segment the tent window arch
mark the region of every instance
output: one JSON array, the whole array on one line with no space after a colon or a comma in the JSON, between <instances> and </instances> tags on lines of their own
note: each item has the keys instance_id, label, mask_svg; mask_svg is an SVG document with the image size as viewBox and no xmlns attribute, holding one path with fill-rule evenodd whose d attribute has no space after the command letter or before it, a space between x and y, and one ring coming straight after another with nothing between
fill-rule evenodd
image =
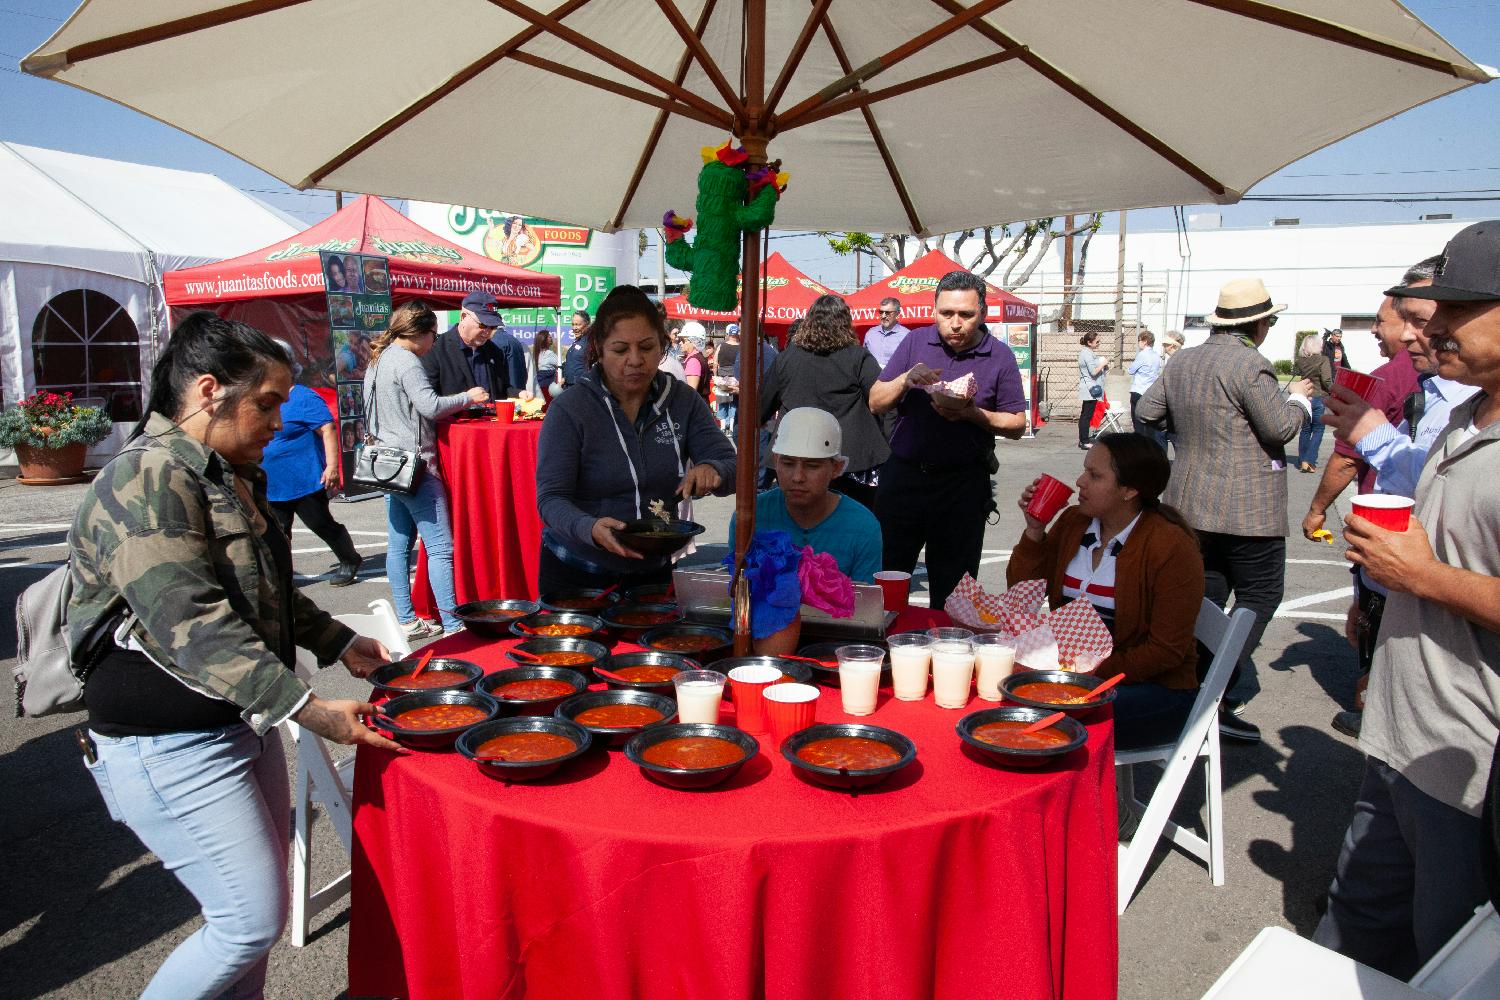
<instances>
[{"instance_id":1,"label":"tent window arch","mask_svg":"<svg viewBox=\"0 0 1500 1000\"><path fill-rule=\"evenodd\" d=\"M40 310L32 328L36 389L72 393L75 400L105 407L114 422L135 422L142 411L140 334L130 314L111 296L91 289L71 289L52 298Z\"/></svg>"}]
</instances>

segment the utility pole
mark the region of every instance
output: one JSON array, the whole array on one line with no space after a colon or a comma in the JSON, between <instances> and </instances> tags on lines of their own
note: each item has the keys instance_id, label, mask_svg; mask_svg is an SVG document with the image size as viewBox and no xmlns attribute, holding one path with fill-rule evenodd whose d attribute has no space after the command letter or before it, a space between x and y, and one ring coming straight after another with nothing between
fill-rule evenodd
<instances>
[{"instance_id":1,"label":"utility pole","mask_svg":"<svg viewBox=\"0 0 1500 1000\"><path fill-rule=\"evenodd\" d=\"M656 234L658 255L658 275L657 284L658 300L664 299L666 294L666 285L665 270L666 266L664 250L665 239L659 230Z\"/></svg>"},{"instance_id":2,"label":"utility pole","mask_svg":"<svg viewBox=\"0 0 1500 1000\"><path fill-rule=\"evenodd\" d=\"M1059 321L1059 328L1063 331L1071 331L1073 320L1072 312L1074 272L1074 216L1070 214L1065 217L1065 235L1063 253L1063 289L1064 299Z\"/></svg>"},{"instance_id":3,"label":"utility pole","mask_svg":"<svg viewBox=\"0 0 1500 1000\"><path fill-rule=\"evenodd\" d=\"M1114 320L1117 342L1117 356L1123 359L1124 353L1123 322L1124 318L1124 301L1127 218L1127 212L1123 210L1120 212L1117 263L1117 284Z\"/></svg>"},{"instance_id":4,"label":"utility pole","mask_svg":"<svg viewBox=\"0 0 1500 1000\"><path fill-rule=\"evenodd\" d=\"M336 211L341 210L343 206L343 195L342 191L335 191L335 203Z\"/></svg>"},{"instance_id":5,"label":"utility pole","mask_svg":"<svg viewBox=\"0 0 1500 1000\"><path fill-rule=\"evenodd\" d=\"M861 251L856 247L853 254L855 267L854 270L854 283L851 290L857 291L861 286L861 276L862 270Z\"/></svg>"}]
</instances>

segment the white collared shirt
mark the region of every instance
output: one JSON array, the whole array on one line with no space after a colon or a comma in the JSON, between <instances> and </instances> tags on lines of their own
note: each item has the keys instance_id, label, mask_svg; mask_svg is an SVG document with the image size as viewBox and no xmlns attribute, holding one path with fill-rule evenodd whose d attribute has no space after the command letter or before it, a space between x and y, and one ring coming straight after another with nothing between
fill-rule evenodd
<instances>
[{"instance_id":1,"label":"white collared shirt","mask_svg":"<svg viewBox=\"0 0 1500 1000\"><path fill-rule=\"evenodd\" d=\"M1084 536L1086 541L1091 534L1094 540L1089 544L1081 544L1065 570L1062 591L1065 598L1072 599L1085 595L1107 621L1112 620L1115 606L1115 573L1117 556L1140 519L1139 513L1105 548L1096 568L1092 558L1100 546L1101 529L1097 518L1092 520Z\"/></svg>"}]
</instances>

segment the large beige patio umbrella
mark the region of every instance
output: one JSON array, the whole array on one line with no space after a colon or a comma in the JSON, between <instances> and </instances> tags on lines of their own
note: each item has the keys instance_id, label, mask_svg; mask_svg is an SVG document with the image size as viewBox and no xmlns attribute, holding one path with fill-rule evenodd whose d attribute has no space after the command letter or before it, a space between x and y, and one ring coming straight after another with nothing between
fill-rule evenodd
<instances>
[{"instance_id":1,"label":"large beige patio umbrella","mask_svg":"<svg viewBox=\"0 0 1500 1000\"><path fill-rule=\"evenodd\" d=\"M756 158L779 157L793 178L776 214L778 228L933 233L1071 212L1231 201L1284 164L1412 107L1491 77L1395 2L1380 0L910 0L568 0L544 5L513 0L446 0L442 3L336 0L88 0L22 69L97 93L194 134L294 185L475 205L514 205L534 214L604 229L658 225L666 208L691 213L700 148L736 135ZM748 321L757 313L758 243L745 239L743 308ZM754 426L741 427L740 483L754 482ZM740 494L737 546L742 552L753 529L753 495ZM757 371L754 336L745 338L745 371ZM745 379L741 404L756 409L754 380Z\"/></svg>"}]
</instances>

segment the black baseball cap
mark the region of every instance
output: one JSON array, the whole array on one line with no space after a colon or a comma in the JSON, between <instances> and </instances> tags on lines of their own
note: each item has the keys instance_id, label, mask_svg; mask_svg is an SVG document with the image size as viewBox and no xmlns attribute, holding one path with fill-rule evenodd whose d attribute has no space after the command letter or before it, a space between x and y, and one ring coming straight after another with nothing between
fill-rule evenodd
<instances>
[{"instance_id":1,"label":"black baseball cap","mask_svg":"<svg viewBox=\"0 0 1500 1000\"><path fill-rule=\"evenodd\" d=\"M1489 220L1468 226L1453 237L1446 246L1432 284L1419 287L1398 286L1387 290L1385 294L1397 298L1409 297L1445 302L1473 302L1500 301L1500 220Z\"/></svg>"},{"instance_id":2,"label":"black baseball cap","mask_svg":"<svg viewBox=\"0 0 1500 1000\"><path fill-rule=\"evenodd\" d=\"M479 321L485 326L495 328L504 326L503 318L498 313L498 301L493 294L482 291L473 291L466 295L462 302L462 308L474 314Z\"/></svg>"}]
</instances>

